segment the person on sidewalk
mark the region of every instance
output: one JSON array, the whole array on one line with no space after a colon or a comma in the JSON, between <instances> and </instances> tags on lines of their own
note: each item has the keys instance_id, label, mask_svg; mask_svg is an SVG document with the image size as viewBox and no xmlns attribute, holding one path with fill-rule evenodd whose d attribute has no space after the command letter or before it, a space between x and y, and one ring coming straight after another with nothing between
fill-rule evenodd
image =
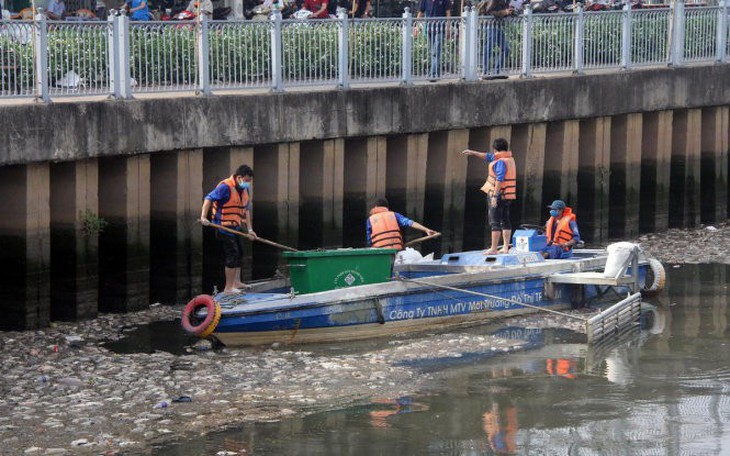
<instances>
[{"instance_id":1,"label":"person on sidewalk","mask_svg":"<svg viewBox=\"0 0 730 456\"><path fill-rule=\"evenodd\" d=\"M491 246L484 254L491 255L500 253L505 254L509 251L511 234L510 205L516 198L516 166L506 138L496 138L493 143L493 152L489 153L466 149L462 153L468 156L476 156L488 163L488 177L481 190L487 194L489 206L488 215L488 220L491 227ZM502 249L498 250L500 236L503 241Z\"/></svg>"},{"instance_id":2,"label":"person on sidewalk","mask_svg":"<svg viewBox=\"0 0 730 456\"><path fill-rule=\"evenodd\" d=\"M580 240L580 236L576 220L576 215L573 213L571 208L566 206L566 203L561 200L555 200L552 204L547 207L550 209L550 217L546 224L545 232L547 237L547 245L543 250L543 256L547 259L566 259L572 257L572 249Z\"/></svg>"},{"instance_id":3,"label":"person on sidewalk","mask_svg":"<svg viewBox=\"0 0 730 456\"><path fill-rule=\"evenodd\" d=\"M427 235L432 235L438 233L396 212L390 210L388 201L384 198L377 200L374 207L370 211L370 215L366 223L367 245L378 248L394 248L401 251L404 247L403 236L400 228L409 227L422 231Z\"/></svg>"},{"instance_id":4,"label":"person on sidewalk","mask_svg":"<svg viewBox=\"0 0 730 456\"><path fill-rule=\"evenodd\" d=\"M126 0L125 7L128 11L129 16L131 21L149 21L151 17L148 5L145 0Z\"/></svg>"},{"instance_id":5,"label":"person on sidewalk","mask_svg":"<svg viewBox=\"0 0 730 456\"><path fill-rule=\"evenodd\" d=\"M50 20L54 20L58 21L63 20L64 15L65 11L65 4L63 0L50 0L46 12L46 17Z\"/></svg>"},{"instance_id":6,"label":"person on sidewalk","mask_svg":"<svg viewBox=\"0 0 730 456\"><path fill-rule=\"evenodd\" d=\"M212 207L213 223L249 234L255 237L250 216L251 204L250 188L254 175L253 170L247 165L240 165L230 177L220 182L205 198L202 206L200 220L203 225L209 225L208 215ZM219 229L216 233L217 239L222 242L224 255L225 277L226 282L223 292L228 294L239 293L245 286L241 280L240 271L242 263L243 249L243 237Z\"/></svg>"},{"instance_id":7,"label":"person on sidewalk","mask_svg":"<svg viewBox=\"0 0 730 456\"><path fill-rule=\"evenodd\" d=\"M444 39L450 37L450 23L449 19L441 21L428 21L423 24L426 30L431 60L428 76L430 82L436 82L441 76L441 58ZM417 18L444 18L450 18L453 5L452 0L419 0Z\"/></svg>"},{"instance_id":8,"label":"person on sidewalk","mask_svg":"<svg viewBox=\"0 0 730 456\"><path fill-rule=\"evenodd\" d=\"M482 64L482 79L486 80L498 78L506 78L506 76L500 74L505 62L509 57L510 51L508 41L505 35L504 25L505 18L514 14L514 10L510 6L508 0L489 0L486 5L485 14L492 17L492 19L485 21L484 37L484 44ZM497 55L492 69L492 55L496 48Z\"/></svg>"}]
</instances>

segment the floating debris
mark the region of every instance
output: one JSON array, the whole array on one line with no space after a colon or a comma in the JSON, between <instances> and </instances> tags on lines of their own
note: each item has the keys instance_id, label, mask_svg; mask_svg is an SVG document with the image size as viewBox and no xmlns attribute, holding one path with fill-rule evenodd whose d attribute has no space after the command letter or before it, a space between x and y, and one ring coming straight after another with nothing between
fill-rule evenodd
<instances>
[{"instance_id":1,"label":"floating debris","mask_svg":"<svg viewBox=\"0 0 730 456\"><path fill-rule=\"evenodd\" d=\"M676 264L675 268L682 264L721 263L730 265L730 222L725 222L712 226L702 226L692 229L671 229L661 233L642 235L636 241L644 248L650 252L662 262Z\"/></svg>"}]
</instances>

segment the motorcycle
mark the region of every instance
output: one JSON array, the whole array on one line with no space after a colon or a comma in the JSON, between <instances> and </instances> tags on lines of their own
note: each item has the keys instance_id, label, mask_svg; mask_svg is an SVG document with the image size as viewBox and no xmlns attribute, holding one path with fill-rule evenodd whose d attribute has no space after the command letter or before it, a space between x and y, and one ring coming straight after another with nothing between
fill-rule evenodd
<instances>
[{"instance_id":1,"label":"motorcycle","mask_svg":"<svg viewBox=\"0 0 730 456\"><path fill-rule=\"evenodd\" d=\"M304 20L308 19L313 15L312 11L311 11L304 9L300 9L293 14L293 18L299 20Z\"/></svg>"},{"instance_id":2,"label":"motorcycle","mask_svg":"<svg viewBox=\"0 0 730 456\"><path fill-rule=\"evenodd\" d=\"M533 13L538 14L556 13L562 10L561 6L557 0L539 0L537 1L533 1L532 4Z\"/></svg>"},{"instance_id":3,"label":"motorcycle","mask_svg":"<svg viewBox=\"0 0 730 456\"><path fill-rule=\"evenodd\" d=\"M265 2L253 8L253 15L251 19L255 21L267 21L272 19L272 13L277 10L281 13L283 19L287 19L293 16L296 11L294 7L289 4L291 3L284 1L277 0L272 3L270 2Z\"/></svg>"}]
</instances>

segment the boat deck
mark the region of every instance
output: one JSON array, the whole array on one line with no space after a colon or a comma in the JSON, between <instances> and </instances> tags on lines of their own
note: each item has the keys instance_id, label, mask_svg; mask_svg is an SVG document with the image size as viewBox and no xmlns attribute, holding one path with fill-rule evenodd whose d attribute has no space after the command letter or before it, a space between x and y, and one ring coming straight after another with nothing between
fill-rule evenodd
<instances>
[{"instance_id":1,"label":"boat deck","mask_svg":"<svg viewBox=\"0 0 730 456\"><path fill-rule=\"evenodd\" d=\"M577 253L573 258L561 260L546 260L534 252L499 255L483 255L482 251L472 251L446 255L440 260L398 265L394 266L394 277L392 281L349 288L343 288L307 294L272 292L267 292L264 283L259 283L255 292L250 291L234 294L217 293L214 298L221 306L224 315L231 314L279 311L320 304L330 305L334 302L345 302L360 299L380 299L414 292L419 287L396 280L400 277L411 279L429 278L442 285L459 286L467 286L479 283L498 282L532 279L545 279L556 274L590 271L596 272L602 269L606 258L606 250L586 249ZM280 292L282 283L280 278L272 287Z\"/></svg>"}]
</instances>

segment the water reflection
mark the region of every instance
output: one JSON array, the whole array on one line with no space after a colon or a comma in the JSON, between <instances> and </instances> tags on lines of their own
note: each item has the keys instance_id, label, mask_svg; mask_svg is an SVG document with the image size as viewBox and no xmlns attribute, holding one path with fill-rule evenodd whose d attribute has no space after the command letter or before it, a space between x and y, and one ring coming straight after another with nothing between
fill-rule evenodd
<instances>
[{"instance_id":1,"label":"water reflection","mask_svg":"<svg viewBox=\"0 0 730 456\"><path fill-rule=\"evenodd\" d=\"M497 454L514 454L517 448L516 440L516 436L518 429L518 419L517 408L515 404L509 396L505 394L496 394L492 401L491 406L487 409L482 416L483 428L487 436L487 441L491 450Z\"/></svg>"},{"instance_id":2,"label":"water reflection","mask_svg":"<svg viewBox=\"0 0 730 456\"><path fill-rule=\"evenodd\" d=\"M209 436L203 441L159 449L153 454L168 455L212 454L226 448L245 448L248 454L336 454L361 455L384 454L448 454L471 455L513 454L568 455L689 454L730 455L730 330L728 326L728 266L715 265L669 267L668 288L661 301L654 301L643 316L643 328L619 340L589 348L579 337L568 337L556 330L531 330L523 334L532 342L531 350L502 356L478 357L437 369L432 365L419 366L435 378L428 391L411 397L379 399L372 404L274 423L243 426L236 430ZM507 328L518 338L515 328ZM237 443L228 446L229 438Z\"/></svg>"},{"instance_id":3,"label":"water reflection","mask_svg":"<svg viewBox=\"0 0 730 456\"><path fill-rule=\"evenodd\" d=\"M196 342L197 338L181 331L180 319L170 321L155 321L147 324L131 326L122 330L126 336L118 340L104 343L103 346L112 352L124 354L135 353L153 353L157 351L163 351L178 355L187 354L186 348Z\"/></svg>"},{"instance_id":4,"label":"water reflection","mask_svg":"<svg viewBox=\"0 0 730 456\"><path fill-rule=\"evenodd\" d=\"M373 404L379 408L369 412L370 418L370 423L373 427L380 428L390 427L388 419L393 416L405 413L418 412L428 410L428 405L414 401L412 397L408 396L404 396L396 399L376 399Z\"/></svg>"}]
</instances>

